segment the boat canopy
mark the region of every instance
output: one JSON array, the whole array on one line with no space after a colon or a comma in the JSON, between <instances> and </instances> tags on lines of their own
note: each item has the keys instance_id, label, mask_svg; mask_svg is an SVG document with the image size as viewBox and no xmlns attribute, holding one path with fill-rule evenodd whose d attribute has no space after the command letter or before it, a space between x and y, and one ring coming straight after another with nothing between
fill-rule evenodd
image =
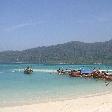
<instances>
[{"instance_id":1,"label":"boat canopy","mask_svg":"<svg viewBox=\"0 0 112 112\"><path fill-rule=\"evenodd\" d=\"M84 74L89 74L93 72L93 70L85 69L81 69L81 73Z\"/></svg>"}]
</instances>

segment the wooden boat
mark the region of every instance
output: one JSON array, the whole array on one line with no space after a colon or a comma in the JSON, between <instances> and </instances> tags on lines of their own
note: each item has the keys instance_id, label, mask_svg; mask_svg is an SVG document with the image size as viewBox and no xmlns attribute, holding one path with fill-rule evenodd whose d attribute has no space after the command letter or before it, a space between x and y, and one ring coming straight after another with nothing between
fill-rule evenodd
<instances>
[{"instance_id":1,"label":"wooden boat","mask_svg":"<svg viewBox=\"0 0 112 112\"><path fill-rule=\"evenodd\" d=\"M28 67L24 70L24 74L32 74L33 72L33 70L29 67Z\"/></svg>"},{"instance_id":2,"label":"wooden boat","mask_svg":"<svg viewBox=\"0 0 112 112\"><path fill-rule=\"evenodd\" d=\"M71 71L71 70L68 69L64 70L59 68L57 71L58 74L61 75L67 75L72 72Z\"/></svg>"},{"instance_id":3,"label":"wooden boat","mask_svg":"<svg viewBox=\"0 0 112 112\"><path fill-rule=\"evenodd\" d=\"M105 76L105 80L108 81L112 81L112 74L110 75Z\"/></svg>"},{"instance_id":4,"label":"wooden boat","mask_svg":"<svg viewBox=\"0 0 112 112\"><path fill-rule=\"evenodd\" d=\"M74 70L70 72L69 75L69 76L74 77L81 77L81 71L78 71Z\"/></svg>"}]
</instances>

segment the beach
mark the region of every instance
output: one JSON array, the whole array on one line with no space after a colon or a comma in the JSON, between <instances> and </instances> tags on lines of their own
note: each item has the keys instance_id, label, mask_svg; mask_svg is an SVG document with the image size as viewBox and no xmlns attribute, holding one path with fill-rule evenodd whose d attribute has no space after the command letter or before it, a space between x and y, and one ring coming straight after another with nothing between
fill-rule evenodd
<instances>
[{"instance_id":1,"label":"beach","mask_svg":"<svg viewBox=\"0 0 112 112\"><path fill-rule=\"evenodd\" d=\"M0 112L112 112L112 93L105 93L107 94L98 95L94 95L86 97L83 97L75 99L59 101L48 102L35 104L27 105L16 106L6 107L0 107Z\"/></svg>"}]
</instances>

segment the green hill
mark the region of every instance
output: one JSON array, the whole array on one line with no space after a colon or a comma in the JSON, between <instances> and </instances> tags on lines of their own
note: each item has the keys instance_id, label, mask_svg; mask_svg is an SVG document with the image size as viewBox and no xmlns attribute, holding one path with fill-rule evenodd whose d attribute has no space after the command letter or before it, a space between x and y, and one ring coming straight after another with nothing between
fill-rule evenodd
<instances>
[{"instance_id":1,"label":"green hill","mask_svg":"<svg viewBox=\"0 0 112 112\"><path fill-rule=\"evenodd\" d=\"M18 62L27 63L40 63L47 64L45 63L52 64L66 63L75 64L90 64L97 63L112 64L112 40L110 40L105 42L87 43L76 41L74 41L62 44L54 45L46 47L45 46L41 47L34 48L21 51L8 51L0 52L0 63L20 63Z\"/></svg>"}]
</instances>

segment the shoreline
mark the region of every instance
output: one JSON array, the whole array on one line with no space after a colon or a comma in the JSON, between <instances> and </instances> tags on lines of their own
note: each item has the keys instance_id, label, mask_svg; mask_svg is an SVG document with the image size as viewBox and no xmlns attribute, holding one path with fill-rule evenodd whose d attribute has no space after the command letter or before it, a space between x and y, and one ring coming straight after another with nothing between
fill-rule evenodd
<instances>
[{"instance_id":1,"label":"shoreline","mask_svg":"<svg viewBox=\"0 0 112 112\"><path fill-rule=\"evenodd\" d=\"M36 101L32 101L34 100L27 102L29 101L25 102L23 102L17 103L19 102L15 103L13 103L7 104L9 103L5 104L0 104L0 108L10 107L21 106L28 105L32 105L46 103L52 102L63 101L76 100L82 98L86 98L98 96L110 94L112 93L112 91L103 91L101 92L88 94L88 95L74 96L65 97L61 98L56 98L44 100Z\"/></svg>"},{"instance_id":2,"label":"shoreline","mask_svg":"<svg viewBox=\"0 0 112 112\"><path fill-rule=\"evenodd\" d=\"M55 112L53 111L58 112L111 112L112 110L112 92L105 92L107 93L96 94L83 97L81 97L74 99L66 99L62 100L45 102L41 103L24 105L17 106L15 105L16 106L4 107L0 107L0 112L21 112L19 111L24 112Z\"/></svg>"}]
</instances>

